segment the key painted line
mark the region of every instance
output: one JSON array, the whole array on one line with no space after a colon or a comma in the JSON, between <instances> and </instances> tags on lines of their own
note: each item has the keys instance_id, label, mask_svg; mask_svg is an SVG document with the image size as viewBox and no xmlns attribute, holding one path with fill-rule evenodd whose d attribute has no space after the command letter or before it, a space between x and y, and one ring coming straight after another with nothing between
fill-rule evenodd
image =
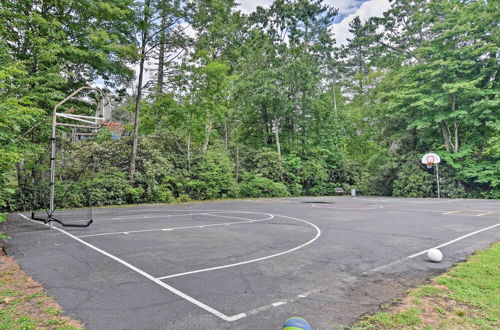
<instances>
[{"instance_id":1,"label":"key painted line","mask_svg":"<svg viewBox=\"0 0 500 330\"><path fill-rule=\"evenodd\" d=\"M161 280L171 278L177 277L199 273L227 268L234 267L265 260L284 255L295 251L305 247L312 243L319 238L321 234L321 230L315 225L307 221L300 219L287 216L280 215L276 215L276 217L284 218L299 221L307 224L312 227L316 230L316 234L313 238L306 242L300 245L285 251L270 255L240 262L202 269L169 275L158 277L157 279ZM253 220L256 221L262 221L260 220Z\"/></svg>"}]
</instances>

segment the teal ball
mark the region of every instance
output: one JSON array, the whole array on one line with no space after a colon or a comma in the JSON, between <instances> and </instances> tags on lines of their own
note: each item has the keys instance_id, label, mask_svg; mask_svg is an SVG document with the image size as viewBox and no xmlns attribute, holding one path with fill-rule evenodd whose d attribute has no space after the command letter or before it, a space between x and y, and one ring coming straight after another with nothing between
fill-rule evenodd
<instances>
[{"instance_id":1,"label":"teal ball","mask_svg":"<svg viewBox=\"0 0 500 330\"><path fill-rule=\"evenodd\" d=\"M309 324L305 319L298 317L292 317L287 320L283 325L282 330L312 330L311 326Z\"/></svg>"}]
</instances>

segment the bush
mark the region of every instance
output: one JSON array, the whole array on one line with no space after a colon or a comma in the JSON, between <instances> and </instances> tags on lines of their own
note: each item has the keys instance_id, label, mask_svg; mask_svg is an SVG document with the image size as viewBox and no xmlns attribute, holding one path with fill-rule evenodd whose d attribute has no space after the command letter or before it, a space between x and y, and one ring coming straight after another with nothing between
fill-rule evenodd
<instances>
[{"instance_id":1,"label":"bush","mask_svg":"<svg viewBox=\"0 0 500 330\"><path fill-rule=\"evenodd\" d=\"M284 157L285 177L284 181L288 188L292 196L298 196L302 195L303 191L302 180L302 159L294 154L289 154Z\"/></svg>"},{"instance_id":2,"label":"bush","mask_svg":"<svg viewBox=\"0 0 500 330\"><path fill-rule=\"evenodd\" d=\"M171 190L164 184L159 186L158 187L155 191L155 200L156 202L165 203L169 203L174 201L175 199L173 194Z\"/></svg>"},{"instance_id":3,"label":"bush","mask_svg":"<svg viewBox=\"0 0 500 330\"><path fill-rule=\"evenodd\" d=\"M90 194L92 197L93 205L97 206L126 204L129 202L137 202L140 191L132 187L128 179L128 173L127 173L116 168L109 168L105 171L97 173L87 181L84 182L80 189L76 189L75 192L80 192L82 197L84 192Z\"/></svg>"},{"instance_id":4,"label":"bush","mask_svg":"<svg viewBox=\"0 0 500 330\"><path fill-rule=\"evenodd\" d=\"M191 200L190 196L185 194L181 194L176 200L178 202L187 202L191 201Z\"/></svg>"},{"instance_id":5,"label":"bush","mask_svg":"<svg viewBox=\"0 0 500 330\"><path fill-rule=\"evenodd\" d=\"M248 171L252 171L261 176L273 180L282 181L285 173L285 169L283 165L283 161L279 154L273 151L264 151L256 154L246 162L245 166Z\"/></svg>"},{"instance_id":6,"label":"bush","mask_svg":"<svg viewBox=\"0 0 500 330\"><path fill-rule=\"evenodd\" d=\"M403 165L399 171L396 179L393 184L393 196L400 197L429 197L432 195L433 185L435 180L433 176L416 165Z\"/></svg>"},{"instance_id":7,"label":"bush","mask_svg":"<svg viewBox=\"0 0 500 330\"><path fill-rule=\"evenodd\" d=\"M193 199L206 199L225 198L230 195L236 184L233 174L234 165L233 164L225 153L221 151L217 152L208 152L202 160L193 167L192 177L194 178L186 183L189 194Z\"/></svg>"},{"instance_id":8,"label":"bush","mask_svg":"<svg viewBox=\"0 0 500 330\"><path fill-rule=\"evenodd\" d=\"M126 190L127 196L127 200L131 203L136 204L140 203L143 199L142 198L144 193L144 189L141 187L128 187L127 192Z\"/></svg>"},{"instance_id":9,"label":"bush","mask_svg":"<svg viewBox=\"0 0 500 330\"><path fill-rule=\"evenodd\" d=\"M282 197L291 196L287 188L283 183L275 182L267 178L259 176L252 176L248 175L240 184L239 188L239 192L241 197Z\"/></svg>"}]
</instances>

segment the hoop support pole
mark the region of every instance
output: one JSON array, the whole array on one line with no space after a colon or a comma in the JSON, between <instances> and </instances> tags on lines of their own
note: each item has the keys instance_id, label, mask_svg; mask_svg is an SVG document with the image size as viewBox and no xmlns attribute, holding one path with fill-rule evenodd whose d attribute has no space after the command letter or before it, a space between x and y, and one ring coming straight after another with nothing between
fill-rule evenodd
<instances>
[{"instance_id":1,"label":"hoop support pole","mask_svg":"<svg viewBox=\"0 0 500 330\"><path fill-rule=\"evenodd\" d=\"M436 174L437 186L437 190L438 198L440 198L440 191L439 174L439 163L436 163Z\"/></svg>"},{"instance_id":2,"label":"hoop support pole","mask_svg":"<svg viewBox=\"0 0 500 330\"><path fill-rule=\"evenodd\" d=\"M49 208L49 217L51 217L54 211L55 184L55 170L56 162L55 164L56 150L56 142L57 122L57 118L55 109L54 109L52 121L51 145L50 171L50 185ZM52 228L52 223L50 223L50 228Z\"/></svg>"}]
</instances>

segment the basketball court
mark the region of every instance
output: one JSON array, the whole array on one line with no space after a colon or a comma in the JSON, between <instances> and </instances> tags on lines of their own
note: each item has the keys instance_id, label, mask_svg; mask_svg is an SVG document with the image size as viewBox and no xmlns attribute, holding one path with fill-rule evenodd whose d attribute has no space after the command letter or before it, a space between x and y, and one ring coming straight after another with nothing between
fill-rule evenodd
<instances>
[{"instance_id":1,"label":"basketball court","mask_svg":"<svg viewBox=\"0 0 500 330\"><path fill-rule=\"evenodd\" d=\"M260 199L93 209L93 222L88 228L63 228L56 223L52 229L40 222L29 220L29 214L12 215L7 225L7 233L12 237L7 244L7 253L15 257L25 271L43 284L49 294L55 297L68 315L81 321L90 329L277 329L290 316L302 316L315 328L334 328L352 323L362 314L373 311L381 304L403 293L409 288L467 258L469 254L500 239L500 206L497 200L412 199L353 197L296 198ZM442 263L433 263L426 260L425 251L438 246L445 256Z\"/></svg>"}]
</instances>

